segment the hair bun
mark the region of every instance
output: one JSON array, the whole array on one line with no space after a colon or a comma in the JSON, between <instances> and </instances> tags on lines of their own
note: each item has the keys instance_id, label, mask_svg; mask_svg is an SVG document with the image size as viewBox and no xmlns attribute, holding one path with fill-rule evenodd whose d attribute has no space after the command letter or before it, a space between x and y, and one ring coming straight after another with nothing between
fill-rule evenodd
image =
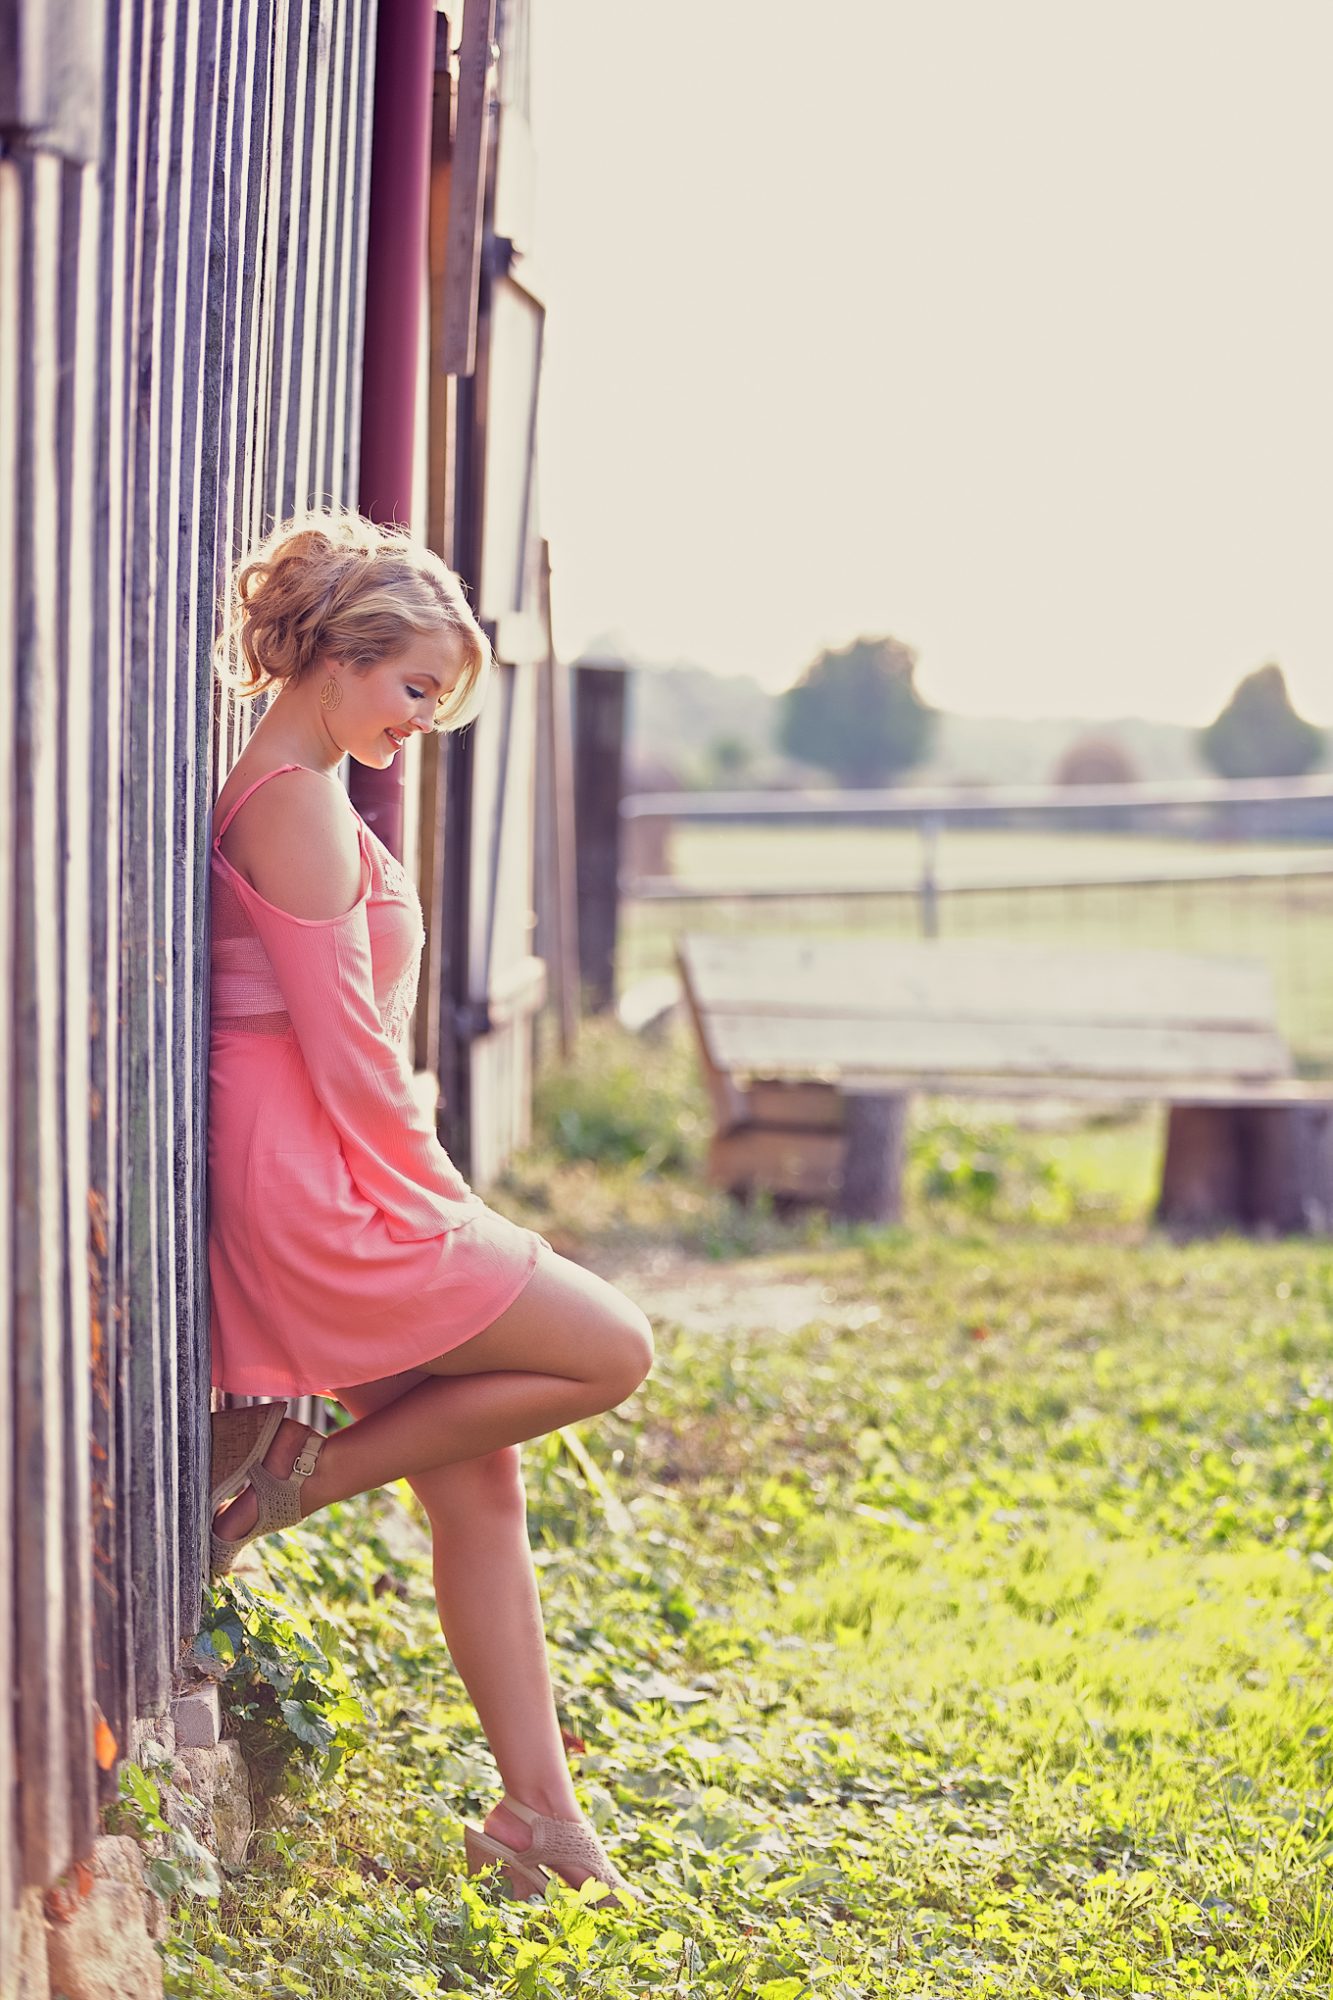
<instances>
[{"instance_id":1,"label":"hair bun","mask_svg":"<svg viewBox=\"0 0 1333 2000\"><path fill-rule=\"evenodd\" d=\"M452 633L461 641L464 664L457 683L437 711L437 726L456 726L476 712L491 651L456 577L438 557L397 524L382 526L353 511L309 510L274 526L255 550L235 568L214 651L219 677L243 699L300 678L323 656L362 670L407 648L417 634Z\"/></svg>"}]
</instances>

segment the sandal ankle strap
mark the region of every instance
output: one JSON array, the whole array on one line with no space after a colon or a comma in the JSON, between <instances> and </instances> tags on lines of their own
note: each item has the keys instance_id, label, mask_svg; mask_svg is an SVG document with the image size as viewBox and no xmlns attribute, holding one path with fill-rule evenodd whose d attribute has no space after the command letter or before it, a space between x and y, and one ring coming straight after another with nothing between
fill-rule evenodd
<instances>
[{"instance_id":1,"label":"sandal ankle strap","mask_svg":"<svg viewBox=\"0 0 1333 2000\"><path fill-rule=\"evenodd\" d=\"M302 1480L314 1471L316 1462L326 1440L324 1435L312 1429L307 1432L306 1440L293 1464L293 1476L299 1476Z\"/></svg>"},{"instance_id":2,"label":"sandal ankle strap","mask_svg":"<svg viewBox=\"0 0 1333 2000\"><path fill-rule=\"evenodd\" d=\"M502 1800L503 1805L521 1819L530 1825L536 1825L546 1816L539 1813L507 1792L504 1792Z\"/></svg>"},{"instance_id":3,"label":"sandal ankle strap","mask_svg":"<svg viewBox=\"0 0 1333 2000\"><path fill-rule=\"evenodd\" d=\"M504 1805L533 1828L532 1846L521 1854L532 1863L541 1863L559 1868L563 1865L579 1865L593 1872L600 1880L613 1887L628 1887L587 1820L541 1814L506 1792L503 1796Z\"/></svg>"}]
</instances>

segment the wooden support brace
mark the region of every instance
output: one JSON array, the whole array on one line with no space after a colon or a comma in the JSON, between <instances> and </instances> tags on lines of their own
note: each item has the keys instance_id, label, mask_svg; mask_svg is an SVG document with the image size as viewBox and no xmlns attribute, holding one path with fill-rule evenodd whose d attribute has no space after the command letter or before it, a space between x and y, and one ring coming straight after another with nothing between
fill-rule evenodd
<instances>
[{"instance_id":1,"label":"wooden support brace","mask_svg":"<svg viewBox=\"0 0 1333 2000\"><path fill-rule=\"evenodd\" d=\"M1333 1235L1333 1101L1248 1108L1241 1115L1245 1123L1249 1168L1249 1226L1278 1234Z\"/></svg>"},{"instance_id":2,"label":"wooden support brace","mask_svg":"<svg viewBox=\"0 0 1333 2000\"><path fill-rule=\"evenodd\" d=\"M1174 1105L1170 1111L1156 1222L1180 1237L1230 1230L1267 1234L1333 1234L1333 1100L1262 1105Z\"/></svg>"},{"instance_id":3,"label":"wooden support brace","mask_svg":"<svg viewBox=\"0 0 1333 2000\"><path fill-rule=\"evenodd\" d=\"M845 1093L845 1144L841 1185L836 1212L841 1220L892 1223L901 1222L905 1144L910 1099L907 1093L857 1093Z\"/></svg>"}]
</instances>

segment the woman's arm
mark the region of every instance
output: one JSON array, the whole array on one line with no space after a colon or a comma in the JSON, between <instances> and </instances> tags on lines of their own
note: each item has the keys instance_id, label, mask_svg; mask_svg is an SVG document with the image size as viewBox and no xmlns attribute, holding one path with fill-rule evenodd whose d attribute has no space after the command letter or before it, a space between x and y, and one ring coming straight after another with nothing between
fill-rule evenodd
<instances>
[{"instance_id":1,"label":"woman's arm","mask_svg":"<svg viewBox=\"0 0 1333 2000\"><path fill-rule=\"evenodd\" d=\"M317 1097L336 1128L351 1175L360 1192L382 1210L390 1235L401 1241L423 1240L466 1222L481 1204L439 1142L413 1088L404 1048L384 1035L375 995L367 907L370 865L359 823L339 787L315 773L296 773L273 779L256 794L254 803L283 784L293 789L268 812L268 839L257 815L247 830L246 861L255 883L236 877L239 894L269 958ZM342 899L353 857L360 888L352 906L328 915L320 907ZM297 908L282 907L284 894Z\"/></svg>"}]
</instances>

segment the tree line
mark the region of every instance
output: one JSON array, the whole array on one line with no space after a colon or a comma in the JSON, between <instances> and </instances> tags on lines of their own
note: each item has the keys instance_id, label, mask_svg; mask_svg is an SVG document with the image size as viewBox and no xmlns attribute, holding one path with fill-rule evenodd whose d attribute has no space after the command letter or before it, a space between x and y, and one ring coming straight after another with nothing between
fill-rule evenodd
<instances>
[{"instance_id":1,"label":"tree line","mask_svg":"<svg viewBox=\"0 0 1333 2000\"><path fill-rule=\"evenodd\" d=\"M779 747L790 757L830 774L841 787L884 787L929 758L934 745L940 712L925 702L916 686L917 654L895 637L861 637L845 647L823 650L780 700L778 728ZM1219 714L1196 734L1202 760L1218 775L1229 779L1302 776L1318 765L1325 749L1325 733L1295 712L1281 667L1272 662L1243 677ZM1124 750L1111 739L1093 737L1073 746L1056 773L1058 782L1122 782L1135 775Z\"/></svg>"}]
</instances>

